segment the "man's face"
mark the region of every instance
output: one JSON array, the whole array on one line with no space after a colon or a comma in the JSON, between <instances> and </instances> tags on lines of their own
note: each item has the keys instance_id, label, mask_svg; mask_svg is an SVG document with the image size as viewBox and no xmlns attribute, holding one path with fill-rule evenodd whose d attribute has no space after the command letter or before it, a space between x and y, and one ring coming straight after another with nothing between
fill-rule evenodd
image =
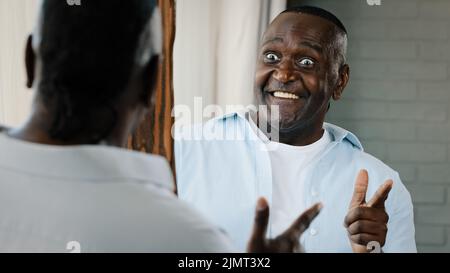
<instances>
[{"instance_id":1,"label":"man's face","mask_svg":"<svg viewBox=\"0 0 450 273\"><path fill-rule=\"evenodd\" d=\"M322 122L327 111L330 98L335 88L338 77L338 71L335 67L337 61L333 49L340 44L335 42L336 27L330 22L317 16L293 13L284 13L279 16L270 26L264 35L258 58L257 69L255 81L255 92L256 100L259 105L267 105L270 113L271 106L278 105L280 113L280 129L284 130L294 127L303 127L311 123Z\"/></svg>"}]
</instances>

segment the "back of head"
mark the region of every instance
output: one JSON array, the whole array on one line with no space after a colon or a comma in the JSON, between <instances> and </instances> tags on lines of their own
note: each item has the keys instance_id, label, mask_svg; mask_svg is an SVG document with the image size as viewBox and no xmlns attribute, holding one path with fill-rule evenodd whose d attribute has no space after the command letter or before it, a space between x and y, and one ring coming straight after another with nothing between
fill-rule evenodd
<instances>
[{"instance_id":1,"label":"back of head","mask_svg":"<svg viewBox=\"0 0 450 273\"><path fill-rule=\"evenodd\" d=\"M43 0L38 25L33 37L33 48L41 63L41 77L38 88L39 94L45 106L49 108L54 117L49 133L53 138L63 140L82 131L97 130L94 134L99 138L114 126L116 114L112 106L127 86L133 67L137 64L144 63L157 53L157 42L152 32L151 19L156 6L156 0L98 0L82 1L80 6L72 6L61 0ZM107 121L104 125L100 124L94 124L93 119L104 116Z\"/></svg>"}]
</instances>

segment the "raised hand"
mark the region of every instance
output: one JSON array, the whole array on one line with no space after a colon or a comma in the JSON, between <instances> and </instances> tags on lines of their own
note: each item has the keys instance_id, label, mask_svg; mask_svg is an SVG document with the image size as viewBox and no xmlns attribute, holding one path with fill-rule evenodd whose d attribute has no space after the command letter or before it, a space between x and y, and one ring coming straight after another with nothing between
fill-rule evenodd
<instances>
[{"instance_id":1,"label":"raised hand","mask_svg":"<svg viewBox=\"0 0 450 273\"><path fill-rule=\"evenodd\" d=\"M301 235L309 226L312 221L319 213L322 207L320 203L316 204L307 210L297 218L294 222L284 233L273 239L267 239L266 236L267 228L269 220L269 208L266 200L262 198L258 200L253 230L250 240L247 247L247 251L251 253L284 253L303 252L302 248L299 241Z\"/></svg>"},{"instance_id":2,"label":"raised hand","mask_svg":"<svg viewBox=\"0 0 450 273\"><path fill-rule=\"evenodd\" d=\"M385 209L385 203L392 188L393 184L393 180L387 180L376 192L370 201L366 203L366 194L368 187L369 179L367 170L361 170L357 177L355 184L353 196L349 206L349 211L345 218L344 223L349 235L352 246L353 252L358 253L363 253L368 252L367 245L371 242L377 242L381 247L384 246L388 229L387 225L389 217Z\"/></svg>"}]
</instances>

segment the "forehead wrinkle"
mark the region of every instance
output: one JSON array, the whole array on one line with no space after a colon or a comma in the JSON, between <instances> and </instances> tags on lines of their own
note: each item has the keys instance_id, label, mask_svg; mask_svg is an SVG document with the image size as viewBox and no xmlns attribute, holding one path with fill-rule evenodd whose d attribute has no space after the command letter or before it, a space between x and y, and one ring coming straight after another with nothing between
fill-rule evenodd
<instances>
[{"instance_id":1,"label":"forehead wrinkle","mask_svg":"<svg viewBox=\"0 0 450 273\"><path fill-rule=\"evenodd\" d=\"M266 44L273 43L282 43L284 42L284 38L283 37L279 37L278 36L268 39L264 38L262 44L262 46L265 46Z\"/></svg>"},{"instance_id":2,"label":"forehead wrinkle","mask_svg":"<svg viewBox=\"0 0 450 273\"><path fill-rule=\"evenodd\" d=\"M264 40L261 46L262 47L266 46L268 44L281 44L285 43L285 42L289 44L289 46L293 46L297 48L300 48L305 47L315 51L316 52L321 55L325 52L324 47L314 39L306 37L304 40L303 38L297 39L285 39L281 36L286 36L290 34L279 34L274 37L270 37Z\"/></svg>"},{"instance_id":3,"label":"forehead wrinkle","mask_svg":"<svg viewBox=\"0 0 450 273\"><path fill-rule=\"evenodd\" d=\"M327 20L317 16L301 13L287 13L280 15L272 22L267 30L266 34L270 34L275 32L275 35L279 33L283 36L290 32L296 33L300 33L304 36L311 39L315 40L321 43L325 43L330 42L329 39L330 34L335 35L339 32L339 28L332 23Z\"/></svg>"},{"instance_id":4,"label":"forehead wrinkle","mask_svg":"<svg viewBox=\"0 0 450 273\"><path fill-rule=\"evenodd\" d=\"M320 54L322 54L324 52L323 47L319 44L308 40L304 40L299 43L300 46L305 46L312 49L313 50Z\"/></svg>"},{"instance_id":5,"label":"forehead wrinkle","mask_svg":"<svg viewBox=\"0 0 450 273\"><path fill-rule=\"evenodd\" d=\"M269 43L275 43L284 42L287 40L297 40L294 42L299 45L306 46L314 49L319 52L322 52L324 47L330 42L328 38L329 37L325 37L313 29L306 27L308 26L300 27L293 27L291 26L287 29L279 30L275 31L271 29L264 35L262 45L265 45Z\"/></svg>"},{"instance_id":6,"label":"forehead wrinkle","mask_svg":"<svg viewBox=\"0 0 450 273\"><path fill-rule=\"evenodd\" d=\"M271 42L276 43L284 42L292 39L286 39L287 36L294 37L296 43L295 46L298 46L303 43L303 46L307 46L321 54L331 61L335 60L339 60L340 56L337 55L342 55L345 61L346 49L346 35L341 32L339 28L330 22L326 21L326 24L320 24L321 28L314 24L318 20L323 22L325 19L312 15L304 14L295 14L294 12L295 17L289 14L283 15L274 20L265 33L262 46L263 46ZM316 50L320 48L310 46L316 44L322 46L322 50ZM286 15L290 16L290 18L282 18Z\"/></svg>"}]
</instances>

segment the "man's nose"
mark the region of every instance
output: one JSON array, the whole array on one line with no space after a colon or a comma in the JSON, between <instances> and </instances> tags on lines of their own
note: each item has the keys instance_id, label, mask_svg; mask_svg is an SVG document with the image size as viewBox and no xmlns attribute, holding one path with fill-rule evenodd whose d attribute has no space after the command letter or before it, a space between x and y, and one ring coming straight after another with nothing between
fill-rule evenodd
<instances>
[{"instance_id":1,"label":"man's nose","mask_svg":"<svg viewBox=\"0 0 450 273\"><path fill-rule=\"evenodd\" d=\"M282 83L286 83L291 82L297 80L297 77L295 71L292 66L289 62L282 62L284 63L280 64L278 68L274 71L273 76L276 80Z\"/></svg>"}]
</instances>

